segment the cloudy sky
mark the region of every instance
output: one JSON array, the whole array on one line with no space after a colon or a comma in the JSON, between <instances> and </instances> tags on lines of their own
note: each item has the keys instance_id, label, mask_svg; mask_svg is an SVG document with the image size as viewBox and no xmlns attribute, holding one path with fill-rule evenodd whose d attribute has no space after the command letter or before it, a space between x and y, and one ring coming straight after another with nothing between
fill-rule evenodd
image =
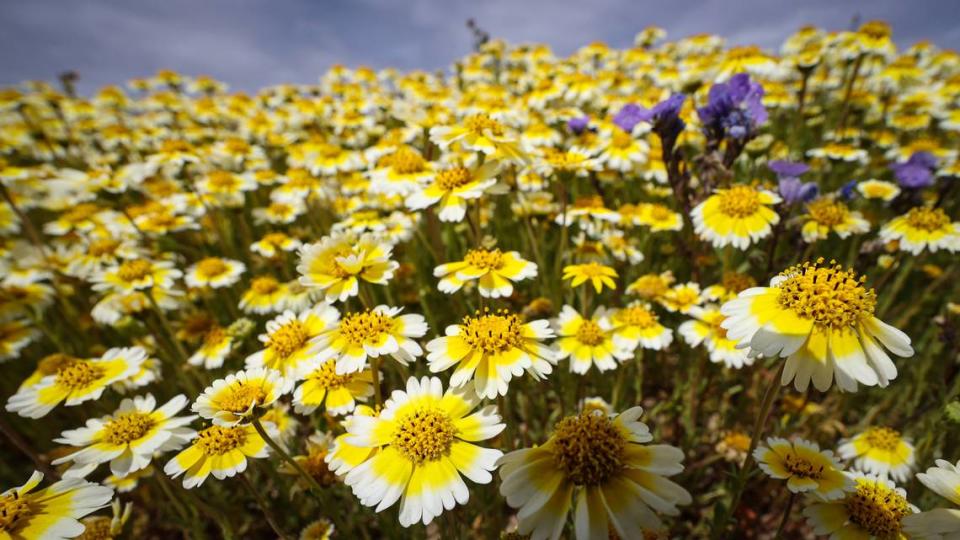
<instances>
[{"instance_id":1,"label":"cloudy sky","mask_svg":"<svg viewBox=\"0 0 960 540\"><path fill-rule=\"evenodd\" d=\"M808 23L831 29L847 28L855 15L862 20L880 18L893 23L895 40L902 46L927 38L942 47L960 49L960 22L957 18L958 0L733 0L213 0L0 0L0 86L30 79L54 80L57 73L71 68L81 74L81 92L169 68L188 74L209 74L229 83L233 88L248 89L281 82L309 83L333 63L404 68L442 68L470 50L471 38L464 23L471 16L490 34L516 42L547 42L561 55L599 39L619 48L629 45L638 30L653 23L665 28L673 39L705 31L719 34L736 44L754 44L773 49L798 26Z\"/></svg>"}]
</instances>

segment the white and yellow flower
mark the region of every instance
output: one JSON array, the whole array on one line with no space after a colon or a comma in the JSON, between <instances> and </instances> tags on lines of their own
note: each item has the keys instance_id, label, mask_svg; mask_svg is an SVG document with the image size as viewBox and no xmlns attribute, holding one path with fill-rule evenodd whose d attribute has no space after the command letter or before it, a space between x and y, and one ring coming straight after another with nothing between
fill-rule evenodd
<instances>
[{"instance_id":1,"label":"white and yellow flower","mask_svg":"<svg viewBox=\"0 0 960 540\"><path fill-rule=\"evenodd\" d=\"M841 201L828 197L821 197L806 205L806 214L800 217L804 221L801 231L804 241L810 243L827 238L831 231L841 238L847 238L853 234L862 234L868 232L871 224L857 211L852 211Z\"/></svg>"},{"instance_id":2,"label":"white and yellow flower","mask_svg":"<svg viewBox=\"0 0 960 540\"><path fill-rule=\"evenodd\" d=\"M882 477L889 477L898 482L905 482L910 478L912 470L915 464L915 450L909 440L903 438L899 432L886 427L871 427L849 439L842 440L838 449L838 453L843 459L854 460L855 467L859 470Z\"/></svg>"},{"instance_id":3,"label":"white and yellow flower","mask_svg":"<svg viewBox=\"0 0 960 540\"><path fill-rule=\"evenodd\" d=\"M726 318L721 312L719 306L713 304L709 304L703 307L695 306L687 313L695 319L686 321L678 327L678 331L690 347L695 347L704 344L708 351L711 362L718 363L723 363L726 367L739 369L745 365L752 365L754 358L749 356L748 352L738 347L738 342L727 337L727 331L721 325Z\"/></svg>"},{"instance_id":4,"label":"white and yellow flower","mask_svg":"<svg viewBox=\"0 0 960 540\"><path fill-rule=\"evenodd\" d=\"M34 471L26 483L18 487L8 489L0 495L0 507L3 511L0 517L0 538L15 540L28 539L58 540L78 537L86 529L79 519L95 511L108 505L114 494L112 489L77 478L65 478L41 490L31 493L43 479L43 473Z\"/></svg>"},{"instance_id":5,"label":"white and yellow flower","mask_svg":"<svg viewBox=\"0 0 960 540\"><path fill-rule=\"evenodd\" d=\"M186 285L192 288L210 287L214 289L228 287L236 283L246 268L244 264L238 261L217 257L207 257L188 268L184 278Z\"/></svg>"},{"instance_id":6,"label":"white and yellow flower","mask_svg":"<svg viewBox=\"0 0 960 540\"><path fill-rule=\"evenodd\" d=\"M423 210L439 202L438 217L443 222L461 222L466 215L468 201L479 199L487 192L495 189L499 164L495 161L487 161L483 165L473 168L457 165L437 171L432 180L426 186L406 198L405 205L412 210Z\"/></svg>"},{"instance_id":7,"label":"white and yellow flower","mask_svg":"<svg viewBox=\"0 0 960 540\"><path fill-rule=\"evenodd\" d=\"M294 381L299 380L322 360L319 354L320 348L315 340L332 324L336 322L339 316L337 310L324 302L297 314L288 310L266 323L266 332L257 336L264 348L246 358L245 365L249 369L262 367L280 372L284 377Z\"/></svg>"},{"instance_id":8,"label":"white and yellow flower","mask_svg":"<svg viewBox=\"0 0 960 540\"><path fill-rule=\"evenodd\" d=\"M327 413L335 416L350 413L355 409L357 400L364 401L374 393L372 381L372 373L369 369L365 368L360 371L340 375L336 374L336 362L332 360L327 360L306 375L303 381L295 390L293 396L294 410L300 414L310 414L322 405Z\"/></svg>"},{"instance_id":9,"label":"white and yellow flower","mask_svg":"<svg viewBox=\"0 0 960 540\"><path fill-rule=\"evenodd\" d=\"M879 233L880 238L886 242L895 241L899 242L899 250L918 255L925 249L934 252L941 250L946 250L952 252L960 251L960 222L952 222L946 213L940 208L922 207L914 207L905 214L891 220L882 227Z\"/></svg>"},{"instance_id":10,"label":"white and yellow flower","mask_svg":"<svg viewBox=\"0 0 960 540\"><path fill-rule=\"evenodd\" d=\"M623 339L615 340L615 328L606 311L602 308L597 309L590 319L585 318L569 305L564 305L557 319L553 323L557 338L552 348L558 360L569 358L571 372L585 374L594 364L601 372L617 368L618 361L624 361L633 357L633 352L638 343Z\"/></svg>"},{"instance_id":11,"label":"white and yellow flower","mask_svg":"<svg viewBox=\"0 0 960 540\"><path fill-rule=\"evenodd\" d=\"M405 366L423 354L423 348L414 340L425 335L428 329L425 319L419 314L401 314L403 308L380 305L370 310L345 314L342 318L334 308L327 306L323 317L325 324L323 329L313 341L320 361L336 360L336 373L340 375L359 372L364 368L368 359L390 356Z\"/></svg>"},{"instance_id":12,"label":"white and yellow flower","mask_svg":"<svg viewBox=\"0 0 960 540\"><path fill-rule=\"evenodd\" d=\"M399 264L391 259L392 246L369 233L358 238L348 235L337 235L324 237L320 242L303 246L300 250L300 263L296 270L301 274L300 283L307 287L316 287L325 292L328 301L343 301L359 293L359 279L374 284L386 284L392 277Z\"/></svg>"},{"instance_id":13,"label":"white and yellow flower","mask_svg":"<svg viewBox=\"0 0 960 540\"><path fill-rule=\"evenodd\" d=\"M709 242L716 248L722 248L729 245L745 251L749 246L772 233L772 226L778 224L781 217L770 207L781 202L780 197L771 192L746 185L740 184L726 189L719 189L712 195L693 209L692 216L695 230L702 240Z\"/></svg>"},{"instance_id":14,"label":"white and yellow flower","mask_svg":"<svg viewBox=\"0 0 960 540\"><path fill-rule=\"evenodd\" d=\"M771 437L766 440L766 446L760 445L753 454L759 466L766 474L775 479L786 480L788 489L792 492L810 494L823 501L835 500L843 497L848 492L853 491L855 484L853 480L844 473L838 460L830 450L821 450L816 443L799 438L791 441L777 437Z\"/></svg>"},{"instance_id":15,"label":"white and yellow flower","mask_svg":"<svg viewBox=\"0 0 960 540\"><path fill-rule=\"evenodd\" d=\"M243 472L247 466L247 458L264 458L268 456L269 450L268 444L259 434L253 425L228 426L212 425L196 433L190 445L168 461L164 468L164 473L175 479L184 474L183 487L189 489L200 486L212 473L219 481ZM275 426L270 423L263 423L268 435L274 436L276 431Z\"/></svg>"},{"instance_id":16,"label":"white and yellow flower","mask_svg":"<svg viewBox=\"0 0 960 540\"><path fill-rule=\"evenodd\" d=\"M657 315L649 304L637 301L624 308L615 310L610 315L610 320L613 326L614 342L619 344L626 349L633 350L639 346L645 349L662 350L669 346L673 339L672 331L661 324Z\"/></svg>"},{"instance_id":17,"label":"white and yellow flower","mask_svg":"<svg viewBox=\"0 0 960 540\"><path fill-rule=\"evenodd\" d=\"M491 298L510 297L513 293L513 282L532 278L537 275L537 265L522 258L518 252L514 251L503 252L498 249L489 250L482 248L469 250L462 261L443 264L434 268L434 277L441 278L438 287L443 293L452 294L460 289L467 281L478 280L478 289L481 296Z\"/></svg>"},{"instance_id":18,"label":"white and yellow flower","mask_svg":"<svg viewBox=\"0 0 960 540\"><path fill-rule=\"evenodd\" d=\"M283 377L278 371L262 368L255 368L231 374L224 378L215 380L211 386L207 387L192 405L191 410L206 419L212 420L214 424L225 427L234 426L251 417L255 409L268 407L292 389L293 382Z\"/></svg>"},{"instance_id":19,"label":"white and yellow flower","mask_svg":"<svg viewBox=\"0 0 960 540\"><path fill-rule=\"evenodd\" d=\"M803 512L816 535L828 535L832 538L868 539L896 539L905 538L902 534L903 522L904 518L916 512L917 508L907 501L905 491L884 478L855 472L850 474L855 482L855 489L840 499L827 502L817 502L807 507Z\"/></svg>"}]
</instances>

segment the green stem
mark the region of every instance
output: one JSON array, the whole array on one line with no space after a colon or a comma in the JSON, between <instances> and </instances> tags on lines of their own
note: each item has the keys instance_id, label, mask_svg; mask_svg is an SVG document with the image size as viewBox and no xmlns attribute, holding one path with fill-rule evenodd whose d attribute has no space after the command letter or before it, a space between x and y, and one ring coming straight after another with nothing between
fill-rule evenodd
<instances>
[{"instance_id":1,"label":"green stem","mask_svg":"<svg viewBox=\"0 0 960 540\"><path fill-rule=\"evenodd\" d=\"M288 537L282 530L276 522L268 508L265 500L262 496L252 484L246 474L242 472L239 476L246 488L255 499L266 520L277 536L282 539L286 540Z\"/></svg>"},{"instance_id":2,"label":"green stem","mask_svg":"<svg viewBox=\"0 0 960 540\"><path fill-rule=\"evenodd\" d=\"M310 474L305 471L299 463L295 460L276 442L272 439L266 431L258 418L254 418L252 424L258 433L272 449L275 452L289 465L301 475L307 482L314 491L318 494L322 492L322 488Z\"/></svg>"},{"instance_id":3,"label":"green stem","mask_svg":"<svg viewBox=\"0 0 960 540\"><path fill-rule=\"evenodd\" d=\"M796 493L791 492L791 493L786 506L784 509L781 520L776 533L774 540L778 540L781 538L789 519L791 512L793 506L797 497Z\"/></svg>"}]
</instances>

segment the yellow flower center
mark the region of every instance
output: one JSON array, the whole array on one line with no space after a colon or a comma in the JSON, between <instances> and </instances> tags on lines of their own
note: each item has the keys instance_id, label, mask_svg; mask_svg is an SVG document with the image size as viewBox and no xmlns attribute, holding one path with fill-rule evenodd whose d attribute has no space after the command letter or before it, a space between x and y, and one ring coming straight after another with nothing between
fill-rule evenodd
<instances>
[{"instance_id":1,"label":"yellow flower center","mask_svg":"<svg viewBox=\"0 0 960 540\"><path fill-rule=\"evenodd\" d=\"M620 149L624 149L629 147L634 141L633 137L628 133L620 129L614 129L611 143L613 147Z\"/></svg>"},{"instance_id":2,"label":"yellow flower center","mask_svg":"<svg viewBox=\"0 0 960 540\"><path fill-rule=\"evenodd\" d=\"M491 118L485 114L477 114L469 117L465 119L464 124L465 129L476 135L485 135L488 133L495 136L502 136L504 132L504 126L499 122Z\"/></svg>"},{"instance_id":3,"label":"yellow flower center","mask_svg":"<svg viewBox=\"0 0 960 540\"><path fill-rule=\"evenodd\" d=\"M779 285L778 303L784 308L794 311L800 318L811 319L818 325L831 328L845 328L858 323L863 319L872 316L876 303L876 291L864 287L865 276L858 277L852 269L845 270L839 265L828 267L819 266L822 262L822 258L813 264L805 263L787 270L784 275L790 276Z\"/></svg>"},{"instance_id":4,"label":"yellow flower center","mask_svg":"<svg viewBox=\"0 0 960 540\"><path fill-rule=\"evenodd\" d=\"M576 265L576 274L582 275L592 279L596 277L608 276L610 272L608 271L609 267L594 262Z\"/></svg>"},{"instance_id":5,"label":"yellow flower center","mask_svg":"<svg viewBox=\"0 0 960 540\"><path fill-rule=\"evenodd\" d=\"M810 203L807 207L808 212L812 220L821 226L834 227L840 225L846 222L851 212L844 203L826 198L822 198Z\"/></svg>"},{"instance_id":6,"label":"yellow flower center","mask_svg":"<svg viewBox=\"0 0 960 540\"><path fill-rule=\"evenodd\" d=\"M303 323L297 319L293 319L269 334L267 345L279 358L284 359L288 358L303 348L307 343L311 337Z\"/></svg>"},{"instance_id":7,"label":"yellow flower center","mask_svg":"<svg viewBox=\"0 0 960 540\"><path fill-rule=\"evenodd\" d=\"M426 169L426 162L417 151L406 147L402 147L385 159L387 165L391 167L397 174L412 174L422 172Z\"/></svg>"},{"instance_id":8,"label":"yellow flower center","mask_svg":"<svg viewBox=\"0 0 960 540\"><path fill-rule=\"evenodd\" d=\"M279 288L279 282L271 276L263 276L262 277L258 277L252 280L251 285L251 289L258 294L265 295L276 292Z\"/></svg>"},{"instance_id":9,"label":"yellow flower center","mask_svg":"<svg viewBox=\"0 0 960 540\"><path fill-rule=\"evenodd\" d=\"M582 343L591 346L596 346L603 343L605 336L602 328L596 323L590 320L584 320L583 322L577 330L575 334L576 339Z\"/></svg>"},{"instance_id":10,"label":"yellow flower center","mask_svg":"<svg viewBox=\"0 0 960 540\"><path fill-rule=\"evenodd\" d=\"M669 284L660 275L644 275L639 278L630 286L631 290L643 298L651 299L663 296L667 291Z\"/></svg>"},{"instance_id":11,"label":"yellow flower center","mask_svg":"<svg viewBox=\"0 0 960 540\"><path fill-rule=\"evenodd\" d=\"M43 375L49 375L56 374L61 370L81 361L77 358L63 353L53 353L43 358L39 361L36 370Z\"/></svg>"},{"instance_id":12,"label":"yellow flower center","mask_svg":"<svg viewBox=\"0 0 960 540\"><path fill-rule=\"evenodd\" d=\"M369 311L349 314L340 321L339 330L344 339L350 344L356 346L361 346L365 343L376 341L381 334L391 332L395 325L395 321L387 314L367 310Z\"/></svg>"},{"instance_id":13,"label":"yellow flower center","mask_svg":"<svg viewBox=\"0 0 960 540\"><path fill-rule=\"evenodd\" d=\"M583 210L596 209L603 210L605 207L603 200L600 196L583 196L575 199L573 204L574 208Z\"/></svg>"},{"instance_id":14,"label":"yellow flower center","mask_svg":"<svg viewBox=\"0 0 960 540\"><path fill-rule=\"evenodd\" d=\"M522 332L522 324L520 318L514 314L509 314L505 310L494 314L486 313L472 317L464 317L460 332L460 335L472 349L481 351L487 354L494 354L510 349L522 347L523 343Z\"/></svg>"},{"instance_id":15,"label":"yellow flower center","mask_svg":"<svg viewBox=\"0 0 960 540\"><path fill-rule=\"evenodd\" d=\"M784 466L793 476L804 479L811 479L818 480L822 477L824 466L821 464L815 464L809 460L799 456L790 451L784 458Z\"/></svg>"},{"instance_id":16,"label":"yellow flower center","mask_svg":"<svg viewBox=\"0 0 960 540\"><path fill-rule=\"evenodd\" d=\"M152 264L148 261L141 259L136 259L123 262L118 269L117 274L120 279L126 282L132 282L140 280L150 275L152 268Z\"/></svg>"},{"instance_id":17,"label":"yellow flower center","mask_svg":"<svg viewBox=\"0 0 960 540\"><path fill-rule=\"evenodd\" d=\"M446 412L438 408L430 406L421 406L398 419L392 442L403 454L416 464L436 460L447 453L456 435L457 431L452 421Z\"/></svg>"},{"instance_id":18,"label":"yellow flower center","mask_svg":"<svg viewBox=\"0 0 960 540\"><path fill-rule=\"evenodd\" d=\"M91 203L82 203L73 208L62 216L62 220L72 223L79 223L87 220L99 210L98 206Z\"/></svg>"},{"instance_id":19,"label":"yellow flower center","mask_svg":"<svg viewBox=\"0 0 960 540\"><path fill-rule=\"evenodd\" d=\"M214 425L199 432L195 444L202 450L205 455L223 455L238 447L242 446L247 440L247 432L246 428L241 426L229 427L225 427Z\"/></svg>"},{"instance_id":20,"label":"yellow flower center","mask_svg":"<svg viewBox=\"0 0 960 540\"><path fill-rule=\"evenodd\" d=\"M846 498L845 503L850 522L854 523L874 537L881 539L895 539L900 538L902 518L912 512L905 498L894 490L877 481L858 480L856 491Z\"/></svg>"},{"instance_id":21,"label":"yellow flower center","mask_svg":"<svg viewBox=\"0 0 960 540\"><path fill-rule=\"evenodd\" d=\"M104 427L103 439L113 445L123 445L139 439L145 436L152 428L156 426L156 421L150 413L136 412L131 412L119 415L107 423Z\"/></svg>"},{"instance_id":22,"label":"yellow flower center","mask_svg":"<svg viewBox=\"0 0 960 540\"><path fill-rule=\"evenodd\" d=\"M719 208L720 212L727 216L737 218L744 218L749 217L756 213L761 206L760 195L756 190L748 186L742 185L736 185L722 192L719 196Z\"/></svg>"},{"instance_id":23,"label":"yellow flower center","mask_svg":"<svg viewBox=\"0 0 960 540\"><path fill-rule=\"evenodd\" d=\"M56 382L58 386L64 387L74 390L78 390L86 388L101 378L105 372L104 368L87 361L77 361L63 366L57 371Z\"/></svg>"},{"instance_id":24,"label":"yellow flower center","mask_svg":"<svg viewBox=\"0 0 960 540\"><path fill-rule=\"evenodd\" d=\"M112 519L104 516L93 516L82 521L85 528L82 534L76 540L113 540L114 536L111 530L111 525Z\"/></svg>"},{"instance_id":25,"label":"yellow flower center","mask_svg":"<svg viewBox=\"0 0 960 540\"><path fill-rule=\"evenodd\" d=\"M901 441L900 433L895 430L885 427L869 428L864 434L867 443L870 447L892 452L897 450Z\"/></svg>"},{"instance_id":26,"label":"yellow flower center","mask_svg":"<svg viewBox=\"0 0 960 540\"><path fill-rule=\"evenodd\" d=\"M466 185L473 181L473 176L469 169L462 167L455 167L455 168L443 170L437 173L435 180L438 187L445 191L456 189Z\"/></svg>"},{"instance_id":27,"label":"yellow flower center","mask_svg":"<svg viewBox=\"0 0 960 540\"><path fill-rule=\"evenodd\" d=\"M214 171L209 174L208 179L209 185L217 191L232 191L239 185L239 181L234 174L226 171Z\"/></svg>"},{"instance_id":28,"label":"yellow flower center","mask_svg":"<svg viewBox=\"0 0 960 540\"><path fill-rule=\"evenodd\" d=\"M486 270L496 270L501 268L504 264L502 252L498 249L490 251L482 248L468 250L464 260L470 265L474 267Z\"/></svg>"},{"instance_id":29,"label":"yellow flower center","mask_svg":"<svg viewBox=\"0 0 960 540\"><path fill-rule=\"evenodd\" d=\"M16 491L1 498L0 499L0 531L9 532L15 531L17 527L17 521L32 514L30 505L26 497L22 496Z\"/></svg>"},{"instance_id":30,"label":"yellow flower center","mask_svg":"<svg viewBox=\"0 0 960 540\"><path fill-rule=\"evenodd\" d=\"M615 317L616 321L628 326L635 326L641 328L648 328L654 326L658 321L657 316L645 307L641 306L631 306L618 311Z\"/></svg>"},{"instance_id":31,"label":"yellow flower center","mask_svg":"<svg viewBox=\"0 0 960 540\"><path fill-rule=\"evenodd\" d=\"M308 379L314 380L322 387L326 389L337 388L345 385L352 381L356 374L352 373L343 375L337 375L336 370L336 361L327 361L308 375Z\"/></svg>"},{"instance_id":32,"label":"yellow flower center","mask_svg":"<svg viewBox=\"0 0 960 540\"><path fill-rule=\"evenodd\" d=\"M224 410L233 413L243 413L249 410L251 405L263 402L268 395L262 386L256 382L238 382L228 389L225 395L218 399L218 406Z\"/></svg>"},{"instance_id":33,"label":"yellow flower center","mask_svg":"<svg viewBox=\"0 0 960 540\"><path fill-rule=\"evenodd\" d=\"M722 286L728 291L732 293L738 293L742 291L755 286L756 282L752 277L746 274L728 271L723 274L721 281Z\"/></svg>"},{"instance_id":34,"label":"yellow flower center","mask_svg":"<svg viewBox=\"0 0 960 540\"><path fill-rule=\"evenodd\" d=\"M204 337L204 347L214 347L219 345L228 335L225 329L218 327L213 328L206 333Z\"/></svg>"},{"instance_id":35,"label":"yellow flower center","mask_svg":"<svg viewBox=\"0 0 960 540\"><path fill-rule=\"evenodd\" d=\"M915 207L909 211L906 216L906 220L909 226L913 228L929 232L937 231L942 229L950 224L950 219L941 208Z\"/></svg>"},{"instance_id":36,"label":"yellow flower center","mask_svg":"<svg viewBox=\"0 0 960 540\"><path fill-rule=\"evenodd\" d=\"M656 204L650 206L650 211L649 215L651 220L657 222L667 221L673 218L673 212L668 208L662 205Z\"/></svg>"},{"instance_id":37,"label":"yellow flower center","mask_svg":"<svg viewBox=\"0 0 960 540\"><path fill-rule=\"evenodd\" d=\"M565 418L557 424L553 437L552 453L556 466L566 472L570 481L579 486L600 486L623 470L627 440L624 435L606 415L596 413L584 412L579 415Z\"/></svg>"},{"instance_id":38,"label":"yellow flower center","mask_svg":"<svg viewBox=\"0 0 960 540\"><path fill-rule=\"evenodd\" d=\"M272 245L277 247L281 247L288 239L287 235L280 233L267 233L261 240L263 243Z\"/></svg>"},{"instance_id":39,"label":"yellow flower center","mask_svg":"<svg viewBox=\"0 0 960 540\"><path fill-rule=\"evenodd\" d=\"M747 452L749 450L751 442L751 437L743 432L735 431L724 436L723 443L730 448L743 452Z\"/></svg>"},{"instance_id":40,"label":"yellow flower center","mask_svg":"<svg viewBox=\"0 0 960 540\"><path fill-rule=\"evenodd\" d=\"M112 255L120 245L119 241L111 239L99 239L90 243L87 249L89 256L98 257Z\"/></svg>"},{"instance_id":41,"label":"yellow flower center","mask_svg":"<svg viewBox=\"0 0 960 540\"><path fill-rule=\"evenodd\" d=\"M225 273L229 270L229 267L222 259L214 257L202 259L197 265L197 273L204 277L210 278L219 276Z\"/></svg>"},{"instance_id":42,"label":"yellow flower center","mask_svg":"<svg viewBox=\"0 0 960 540\"><path fill-rule=\"evenodd\" d=\"M308 455L303 458L298 458L298 461L307 473L323 487L331 486L338 483L339 479L335 473L330 470L325 458L328 453L324 448L315 447L310 449Z\"/></svg>"}]
</instances>

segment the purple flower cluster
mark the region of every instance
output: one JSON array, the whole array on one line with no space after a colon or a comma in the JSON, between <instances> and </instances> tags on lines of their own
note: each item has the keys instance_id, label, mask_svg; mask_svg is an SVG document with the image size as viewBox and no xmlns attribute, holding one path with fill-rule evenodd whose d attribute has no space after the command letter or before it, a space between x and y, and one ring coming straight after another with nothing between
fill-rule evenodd
<instances>
[{"instance_id":1,"label":"purple flower cluster","mask_svg":"<svg viewBox=\"0 0 960 540\"><path fill-rule=\"evenodd\" d=\"M573 133L577 135L581 134L588 128L590 121L589 116L581 116L583 117L578 117L568 120L567 125L568 129Z\"/></svg>"},{"instance_id":2,"label":"purple flower cluster","mask_svg":"<svg viewBox=\"0 0 960 540\"><path fill-rule=\"evenodd\" d=\"M635 126L641 122L649 122L652 117L651 111L636 104L631 103L624 106L613 118L613 123L628 133L632 132Z\"/></svg>"},{"instance_id":3,"label":"purple flower cluster","mask_svg":"<svg viewBox=\"0 0 960 540\"><path fill-rule=\"evenodd\" d=\"M778 189L781 196L787 204L793 204L801 202L808 202L817 196L819 192L818 186L813 182L802 182L799 177L809 170L809 166L802 163L779 160L769 161L767 166L778 176Z\"/></svg>"},{"instance_id":4,"label":"purple flower cluster","mask_svg":"<svg viewBox=\"0 0 960 540\"><path fill-rule=\"evenodd\" d=\"M728 136L740 140L748 139L756 133L757 128L767 120L768 115L762 101L764 91L762 85L750 80L749 74L741 73L732 77L725 83L714 84L709 91L707 106L699 107L697 111L708 137L720 138Z\"/></svg>"},{"instance_id":5,"label":"purple flower cluster","mask_svg":"<svg viewBox=\"0 0 960 540\"><path fill-rule=\"evenodd\" d=\"M905 163L897 163L890 166L900 186L911 189L916 189L928 187L934 184L934 171L937 166L936 158L931 154L927 152L915 152Z\"/></svg>"}]
</instances>

